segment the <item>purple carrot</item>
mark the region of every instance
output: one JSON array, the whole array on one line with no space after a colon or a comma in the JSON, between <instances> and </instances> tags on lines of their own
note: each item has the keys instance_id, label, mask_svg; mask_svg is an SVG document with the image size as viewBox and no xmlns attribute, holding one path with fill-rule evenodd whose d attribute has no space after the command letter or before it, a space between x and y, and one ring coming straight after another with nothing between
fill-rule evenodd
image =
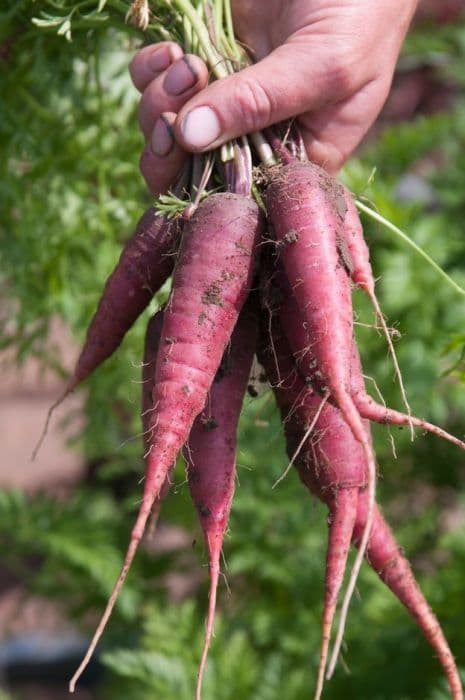
<instances>
[{"instance_id":1,"label":"purple carrot","mask_svg":"<svg viewBox=\"0 0 465 700\"><path fill-rule=\"evenodd\" d=\"M237 427L256 345L257 319L253 303L248 303L242 312L231 338L231 342L225 354L212 386L204 409L194 422L185 451L189 487L193 501L197 509L209 556L210 584L209 602L205 638L197 679L196 700L200 700L202 682L209 648L213 632L218 581L220 570L220 557L234 490L236 470L236 441Z\"/></svg>"},{"instance_id":2,"label":"purple carrot","mask_svg":"<svg viewBox=\"0 0 465 700\"><path fill-rule=\"evenodd\" d=\"M43 431L32 455L34 459L46 435L53 411L57 408L74 389L86 379L107 359L114 353L121 343L125 335L160 288L171 274L174 266L176 248L179 237L179 225L177 220L170 220L158 215L154 208L150 208L140 218L134 233L125 244L117 264L107 280L96 310L87 329L86 338L72 374L62 394L49 409Z\"/></svg>"},{"instance_id":3,"label":"purple carrot","mask_svg":"<svg viewBox=\"0 0 465 700\"><path fill-rule=\"evenodd\" d=\"M151 439L151 420L153 409L153 399L152 397L155 373L156 360L159 347L161 333L163 321L163 310L160 310L151 317L147 325L144 343L144 348L141 379L142 383L142 393L141 410L143 445L144 445L144 459L146 460L149 452ZM170 490L170 474L168 474L163 485L159 495L155 501L152 510L150 524L151 532L155 529L159 516L161 505Z\"/></svg>"},{"instance_id":4,"label":"purple carrot","mask_svg":"<svg viewBox=\"0 0 465 700\"><path fill-rule=\"evenodd\" d=\"M321 696L331 623L347 560L348 540L352 539L358 548L365 530L368 507L368 495L366 487L368 472L364 453L338 410L329 404L325 405L317 421L312 435L304 439L316 409L315 395L310 392L293 363L290 351L287 360L285 344L279 334L279 326L275 320L273 327L274 353L263 354L263 358L267 373L272 383L278 379L278 373L272 358L278 358L280 376L293 377L273 387L281 412L289 457L294 454L297 446L304 442L295 463L303 482L309 490L327 504L331 514L325 582L325 605L321 653L316 698ZM447 677L454 700L463 700L461 682L453 656L438 622L417 584L409 565L377 507L375 505L373 525L365 555L370 565L417 621L438 657ZM339 641L337 638L327 676L332 674L337 658Z\"/></svg>"},{"instance_id":5,"label":"purple carrot","mask_svg":"<svg viewBox=\"0 0 465 700\"><path fill-rule=\"evenodd\" d=\"M338 409L327 402L320 411L321 399L303 379L296 367L289 345L276 316L271 324L271 335L267 333L259 356L272 386L281 414L289 458L293 461L307 487L328 505L330 513L326 564L322 635L319 666L315 698L319 698L322 691L332 625L343 580L356 516L359 488L366 485L367 475L363 472L364 458L363 446L356 441ZM351 437L350 444L345 439L347 431ZM315 424L311 435L308 428ZM309 462L314 468L308 468Z\"/></svg>"},{"instance_id":6,"label":"purple carrot","mask_svg":"<svg viewBox=\"0 0 465 700\"><path fill-rule=\"evenodd\" d=\"M211 195L201 202L191 219L186 223L173 277L172 291L164 313L164 318L155 372L152 419L150 424L151 442L146 464L146 475L142 500L121 571L85 657L71 680L70 689L74 689L77 680L86 666L105 627L138 547L153 505L160 492L177 454L187 439L196 416L202 411L210 388L242 308L249 294L255 270L257 245L263 230L263 215L257 204L249 197L225 193Z\"/></svg>"}]
</instances>

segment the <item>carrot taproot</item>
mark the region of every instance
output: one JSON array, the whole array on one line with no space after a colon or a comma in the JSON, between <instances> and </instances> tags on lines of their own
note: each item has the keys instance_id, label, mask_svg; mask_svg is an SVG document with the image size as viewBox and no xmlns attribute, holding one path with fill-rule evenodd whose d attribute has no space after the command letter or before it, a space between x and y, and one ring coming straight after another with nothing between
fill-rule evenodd
<instances>
[{"instance_id":1,"label":"carrot taproot","mask_svg":"<svg viewBox=\"0 0 465 700\"><path fill-rule=\"evenodd\" d=\"M305 321L313 354L321 377L319 384L333 400L342 413L344 419L363 448L368 466L368 480L369 502L365 533L352 571L357 575L361 566L370 531L376 492L376 465L372 447L359 412L354 403L350 390L350 364L353 336L353 316L350 281L338 251L337 238L341 233L345 212L344 189L321 168L310 163L294 163L280 168L271 175L265 198L273 232L278 243L281 259L295 299ZM354 591L349 589L349 599Z\"/></svg>"},{"instance_id":2,"label":"carrot taproot","mask_svg":"<svg viewBox=\"0 0 465 700\"><path fill-rule=\"evenodd\" d=\"M142 388L141 413L142 425L142 434L144 449L144 458L148 454L151 438L151 417L153 410L153 397L152 399L156 362L162 329L164 311L161 309L150 318L146 328L141 376ZM150 531L153 532L156 527L162 503L168 494L171 484L171 474L169 473L166 478L160 492L153 505L150 522Z\"/></svg>"},{"instance_id":3,"label":"carrot taproot","mask_svg":"<svg viewBox=\"0 0 465 700\"><path fill-rule=\"evenodd\" d=\"M382 424L404 426L410 424L425 431L430 433L455 445L461 449L465 449L465 442L454 436L445 430L430 422L413 415L408 415L390 408L377 402L366 392L365 384L363 377L360 355L355 340L352 347L351 366L351 394L356 405L361 415L364 419L371 420Z\"/></svg>"},{"instance_id":4,"label":"carrot taproot","mask_svg":"<svg viewBox=\"0 0 465 700\"><path fill-rule=\"evenodd\" d=\"M174 267L176 248L179 238L179 223L177 219L169 220L159 215L155 208L150 208L143 214L138 223L135 232L125 245L116 266L107 281L97 308L88 328L85 343L79 357L72 377L68 386L69 392L85 379L117 349L127 332L148 305L152 298L172 273Z\"/></svg>"},{"instance_id":5,"label":"carrot taproot","mask_svg":"<svg viewBox=\"0 0 465 700\"><path fill-rule=\"evenodd\" d=\"M138 547L154 502L158 496L171 466L188 435L196 416L202 411L212 382L243 305L250 291L256 263L256 250L263 228L263 214L252 198L231 193L212 194L202 201L192 218L186 223L173 277L171 294L165 310L162 331L157 359L153 392L153 409L150 427L152 434L146 465L146 475L142 500L119 577L116 582L105 610L83 660L70 682L70 692L74 691L77 680L86 666L105 627Z\"/></svg>"},{"instance_id":6,"label":"carrot taproot","mask_svg":"<svg viewBox=\"0 0 465 700\"><path fill-rule=\"evenodd\" d=\"M374 309L376 317L383 331L394 366L395 373L397 377L402 398L409 417L411 416L411 410L407 397L401 373L391 336L375 292L375 281L370 261L369 250L364 237L363 230L359 215L351 194L347 188L343 188L343 196L345 208L344 220L342 230L338 238L338 245L340 254L347 268L353 283L367 294ZM414 436L413 424L410 419L410 425L412 440Z\"/></svg>"},{"instance_id":7,"label":"carrot taproot","mask_svg":"<svg viewBox=\"0 0 465 700\"><path fill-rule=\"evenodd\" d=\"M243 309L209 393L205 408L194 422L185 451L188 480L191 496L197 510L209 556L210 587L205 639L198 672L196 691L196 700L200 700L202 683L208 652L212 637L222 548L234 491L236 468L236 439L237 427L256 345L257 320L254 300L250 300Z\"/></svg>"},{"instance_id":8,"label":"carrot taproot","mask_svg":"<svg viewBox=\"0 0 465 700\"><path fill-rule=\"evenodd\" d=\"M169 220L159 215L154 208L149 208L138 221L135 231L126 243L115 267L106 282L96 310L88 327L85 340L72 374L59 398L54 402L48 411L43 430L32 454L32 460L36 456L46 435L54 410L118 348L126 334L173 271L176 247L179 237L179 224L177 219Z\"/></svg>"},{"instance_id":9,"label":"carrot taproot","mask_svg":"<svg viewBox=\"0 0 465 700\"><path fill-rule=\"evenodd\" d=\"M344 577L353 529L355 525L359 489L366 486L366 475L363 471L364 453L362 445L354 439L339 410L327 402L319 412L321 398L298 372L289 344L282 329L279 318L276 314L271 323L271 335L268 327L259 355L274 392L281 415L288 456L293 462L306 486L328 505L330 513L327 550L320 658L315 695L315 699L320 698L323 687L331 630ZM345 439L348 430L352 439L349 445ZM310 462L312 469L307 469Z\"/></svg>"},{"instance_id":10,"label":"carrot taproot","mask_svg":"<svg viewBox=\"0 0 465 700\"><path fill-rule=\"evenodd\" d=\"M319 698L322 690L331 623L346 564L350 539L359 548L365 528L368 504L366 459L360 445L343 419L341 412L330 404L326 404L317 421L312 435L308 437L295 462L302 481L309 490L328 505L330 515L325 582L325 598L319 672L315 697ZM424 597L407 561L376 504L373 523L365 556L370 565L416 620L437 655L447 677L453 700L463 700L463 690L454 658L439 623ZM281 412L289 457L306 434L308 424L312 421L317 406L315 394L310 390L292 362L292 355L286 356L286 339L281 335L278 323L273 321L274 353L262 354L261 358L271 382ZM327 676L332 674L337 657L337 646L335 645ZM279 371L272 360L278 357ZM276 384L279 374L282 380Z\"/></svg>"},{"instance_id":11,"label":"carrot taproot","mask_svg":"<svg viewBox=\"0 0 465 700\"><path fill-rule=\"evenodd\" d=\"M363 426L363 418L392 424L416 426L442 437L465 449L465 443L424 420L389 409L376 403L366 392L360 365L351 361L352 353L358 353L353 336L353 316L349 275L337 245L342 238L347 207L343 188L323 170L310 163L294 163L275 170L270 170L270 181L265 196L273 232L277 241L277 246L290 286L308 333L307 350L304 354L309 377L315 387L331 399L341 411L354 436L363 446L368 468L368 509L363 538L353 565L342 607L337 637L341 640L348 609L369 537L375 502L376 465L370 440ZM291 331L285 330L295 354L296 349L291 337Z\"/></svg>"},{"instance_id":12,"label":"carrot taproot","mask_svg":"<svg viewBox=\"0 0 465 700\"><path fill-rule=\"evenodd\" d=\"M431 646L435 651L447 677L453 700L463 700L463 688L454 658L439 622L427 602L416 580L409 563L378 507L376 506L372 531L366 553L366 558L369 564L379 577L405 607L420 627ZM366 494L362 491L359 496L356 520L352 540L357 547L363 531L366 513Z\"/></svg>"},{"instance_id":13,"label":"carrot taproot","mask_svg":"<svg viewBox=\"0 0 465 700\"><path fill-rule=\"evenodd\" d=\"M277 268L272 276L269 272L267 278L268 287L277 286L279 294L274 311L278 316L284 332L291 346L296 363L310 385L321 389L322 375L310 341L305 320L298 306L289 284L282 270ZM366 393L358 350L354 339L352 339L350 366L350 391L358 407L358 397L361 397L367 406L375 408L381 416L387 415L388 419L400 419L404 425L412 422L428 429L436 434L462 446L461 442L438 427L410 415L401 414L384 407L377 408L376 402ZM349 580L346 594L342 603L341 612L333 657L337 654L341 644L350 601L351 594L354 589L361 561L361 554L353 567ZM325 618L323 630L322 647L318 686L321 693L324 669L328 652L329 635L337 601L333 596L325 606ZM330 413L325 407L317 424L321 425ZM347 518L353 517L353 500L347 511ZM373 409L369 414L365 411L361 412L364 419L371 417L374 413ZM366 460L359 455L359 464L364 464ZM308 419L308 425L316 410L316 406ZM344 500L350 500L350 494L344 494ZM340 446L346 445L347 440L340 440ZM340 452L339 461L342 462L344 452ZM300 442L293 444L295 450L299 446ZM268 292L268 298L273 297L273 292ZM353 454L355 446L353 445L349 454ZM367 434L369 437L369 429L366 425ZM347 534L344 545L347 546ZM357 460L351 459L353 465ZM360 473L358 478L363 479ZM335 535L339 537L337 530ZM342 583L342 577L338 580Z\"/></svg>"}]
</instances>

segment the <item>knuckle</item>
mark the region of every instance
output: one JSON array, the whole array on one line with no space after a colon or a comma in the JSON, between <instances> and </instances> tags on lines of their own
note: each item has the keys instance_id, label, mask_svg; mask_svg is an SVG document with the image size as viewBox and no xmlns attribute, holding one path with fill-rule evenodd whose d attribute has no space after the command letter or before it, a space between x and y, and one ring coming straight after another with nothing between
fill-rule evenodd
<instances>
[{"instance_id":1,"label":"knuckle","mask_svg":"<svg viewBox=\"0 0 465 700\"><path fill-rule=\"evenodd\" d=\"M344 96L348 95L355 91L357 87L357 72L351 62L346 59L348 57L336 56L327 64L324 79L327 85L328 93L333 95Z\"/></svg>"},{"instance_id":2,"label":"knuckle","mask_svg":"<svg viewBox=\"0 0 465 700\"><path fill-rule=\"evenodd\" d=\"M242 78L236 82L234 90L233 99L243 130L249 132L263 127L269 125L272 121L273 109L273 105L271 97L268 92L261 84L254 80Z\"/></svg>"}]
</instances>

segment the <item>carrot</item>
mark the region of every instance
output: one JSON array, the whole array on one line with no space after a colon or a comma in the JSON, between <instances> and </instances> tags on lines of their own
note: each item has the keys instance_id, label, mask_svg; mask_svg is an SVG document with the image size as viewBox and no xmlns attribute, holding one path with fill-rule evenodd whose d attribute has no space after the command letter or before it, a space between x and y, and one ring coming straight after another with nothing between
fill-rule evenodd
<instances>
[{"instance_id":1,"label":"carrot","mask_svg":"<svg viewBox=\"0 0 465 700\"><path fill-rule=\"evenodd\" d=\"M271 312L277 313L299 369L305 376L308 383L322 393L326 392L325 378L308 330L308 324L297 303L295 296L287 278L281 267L277 266L274 271L268 267L265 281L267 302ZM352 337L349 371L350 394L362 418L386 424L401 425L411 424L450 442L465 450L465 443L434 424L412 415L405 414L377 403L366 391L360 357L354 337Z\"/></svg>"},{"instance_id":2,"label":"carrot","mask_svg":"<svg viewBox=\"0 0 465 700\"><path fill-rule=\"evenodd\" d=\"M331 514L325 580L325 596L322 643L316 698L321 694L331 623L347 560L348 546L351 540L359 548L365 529L368 506L368 494L366 489L367 467L364 453L337 409L326 403L317 421L312 436L307 439L296 460L296 466L303 482L310 491L327 504ZM367 561L416 620L438 657L447 677L454 700L463 700L462 687L454 659L437 619L424 598L407 561L376 505L373 524L366 552ZM316 408L315 396L292 365L291 355L286 356L285 338L280 333L279 324L274 320L273 327L274 356L278 358L279 371L284 380L277 384L278 373L270 351L261 357L275 393L282 417L289 456L294 455L296 447L306 434L308 424L312 422ZM332 674L338 653L333 653L327 677Z\"/></svg>"},{"instance_id":3,"label":"carrot","mask_svg":"<svg viewBox=\"0 0 465 700\"><path fill-rule=\"evenodd\" d=\"M451 435L437 426L415 416L411 415L390 335L375 294L375 282L369 258L369 251L363 235L363 230L358 212L350 192L344 187L344 205L340 200L338 206L342 211L345 204L345 211L343 227L338 239L339 252L353 282L368 294L387 339L399 381L402 395L409 414L401 413L378 403L366 393L359 354L355 343L353 344L351 366L351 394L355 404L362 417L369 420L394 425L409 425L432 433L464 449L465 443Z\"/></svg>"},{"instance_id":4,"label":"carrot","mask_svg":"<svg viewBox=\"0 0 465 700\"><path fill-rule=\"evenodd\" d=\"M306 374L316 390L322 393L325 399L329 397L341 411L344 419L363 448L368 468L369 505L364 536L354 564L346 596L347 602L351 599L369 537L376 493L376 465L372 446L360 415L351 396L351 371L350 364L353 340L353 316L350 281L338 250L338 244L346 211L343 188L323 170L309 163L292 163L272 172L265 199L273 233L277 241L277 247L293 296L302 316L302 322L289 318L288 323L296 333L301 333L303 325L309 336L304 346L298 347L305 355ZM284 329L294 352L296 353L290 329Z\"/></svg>"},{"instance_id":5,"label":"carrot","mask_svg":"<svg viewBox=\"0 0 465 700\"><path fill-rule=\"evenodd\" d=\"M188 435L196 417L203 409L209 389L251 286L255 265L255 251L263 226L261 210L252 199L239 195L224 193L212 195L203 201L185 227L174 274L171 294L165 312L159 351L157 358L153 396L154 409L150 426L152 432L150 448L146 464L146 477L142 501L121 571L85 657L70 682L70 691L74 691L75 684L88 662L108 620L143 533L154 502L158 496L171 466Z\"/></svg>"},{"instance_id":6,"label":"carrot","mask_svg":"<svg viewBox=\"0 0 465 700\"><path fill-rule=\"evenodd\" d=\"M152 397L154 381L156 360L159 346L164 314L163 310L160 310L151 317L147 325L144 342L144 350L142 368L142 398L141 405L142 430L144 449L144 456L148 454L151 438L151 417L153 410L153 401ZM159 495L155 501L152 510L150 525L151 532L155 529L158 519L161 505L168 494L171 485L170 474L168 474L163 485Z\"/></svg>"},{"instance_id":7,"label":"carrot","mask_svg":"<svg viewBox=\"0 0 465 700\"><path fill-rule=\"evenodd\" d=\"M280 322L292 349L296 363L305 376L306 381L315 387L323 380L313 348L310 343L304 320L283 272L278 269L273 276L268 273L268 287L274 285L278 287L279 297L274 310L279 316ZM351 393L357 406L356 398L362 396L367 406L378 406L366 393L358 350L354 339L352 339L352 350L350 362L350 377ZM333 595L332 601L329 597L325 607L322 647L318 687L321 693L324 671L328 650L329 636L337 600ZM347 616L351 593L354 588L361 558L354 564L345 597L342 605L338 632L333 659L339 648ZM398 413L380 406L388 418L400 416L404 423L411 421L415 424L420 424L441 437L456 443L456 439L446 433L439 428L414 417ZM343 463L347 440L340 440L341 450L338 461ZM325 405L319 424L324 420L328 412ZM353 517L353 503L349 508L347 517ZM316 408L308 419L308 426L315 414ZM359 455L360 464L365 464L365 458ZM344 494L344 500L350 499L350 495ZM299 441L293 445L295 449L300 445ZM336 529L336 537L340 537ZM342 576L338 581L342 584ZM268 297L273 294L268 291ZM344 575L342 569L339 574ZM328 559L330 550L328 547ZM347 534L345 542L347 545ZM457 441L461 447L461 442ZM339 518L339 513L335 517Z\"/></svg>"},{"instance_id":8,"label":"carrot","mask_svg":"<svg viewBox=\"0 0 465 700\"><path fill-rule=\"evenodd\" d=\"M351 533L354 528L358 489L365 487L368 473L365 456L339 412L327 403L317 417L317 412L320 399L312 390L322 380L302 316L282 269L278 267L273 274L269 269L265 274L268 282L264 286L265 305L272 316L271 329L274 352L275 369L267 367L268 374L274 371L272 382L276 385L275 391L283 418L290 459L294 461L307 487L327 503L332 515L329 536L323 621L322 645L316 698L321 694L331 626L346 564ZM351 393L365 391L358 350L353 339L350 366ZM346 594L341 613L341 618L333 658L337 656L347 615L349 598ZM313 468L302 471L302 462L305 458L313 464ZM293 377L291 387L288 380L278 377L281 372ZM308 435L308 427L316 422L312 440ZM292 347L296 367L285 356L291 352ZM349 585L354 585L356 573L353 569ZM304 373L302 379L296 372L297 367ZM365 422L368 438L371 442L368 426ZM304 447L311 443L311 457L309 448ZM283 417L292 416L288 421ZM284 404L283 393L287 398Z\"/></svg>"},{"instance_id":9,"label":"carrot","mask_svg":"<svg viewBox=\"0 0 465 700\"><path fill-rule=\"evenodd\" d=\"M376 481L376 464L371 444L350 392L350 363L353 339L353 316L350 283L346 270L340 259L337 244L345 215L344 194L342 187L322 169L309 163L294 163L283 167L273 173L265 194L266 204L274 234L277 240L284 269L298 306L306 323L311 347L319 374L318 388L333 400L342 413L344 419L363 448L368 466L369 505L365 531L359 554L354 562L354 574L358 574L368 540L375 501Z\"/></svg>"},{"instance_id":10,"label":"carrot","mask_svg":"<svg viewBox=\"0 0 465 700\"><path fill-rule=\"evenodd\" d=\"M354 439L339 410L327 402L319 412L321 399L299 374L277 316L274 316L271 328L272 337L267 333L259 358L263 365L273 389L281 414L289 457L294 463L307 487L329 506L330 514L326 565L321 648L315 699L321 696L332 625L343 580L356 516L359 488L366 486L366 475L363 470L364 452L359 442ZM352 438L349 445L345 439L347 430ZM315 426L309 436L309 427ZM312 470L308 469L308 463L312 464Z\"/></svg>"},{"instance_id":11,"label":"carrot","mask_svg":"<svg viewBox=\"0 0 465 700\"><path fill-rule=\"evenodd\" d=\"M407 560L380 511L376 507L372 532L366 554L367 561L380 578L394 594L416 621L422 630L426 638L435 651L442 666L447 676L453 700L463 700L463 689L454 658L438 621L424 597ZM366 513L366 493L360 492L357 515L353 535L353 543L358 546L363 529Z\"/></svg>"},{"instance_id":12,"label":"carrot","mask_svg":"<svg viewBox=\"0 0 465 700\"><path fill-rule=\"evenodd\" d=\"M200 700L202 682L208 651L212 638L220 564L220 556L233 495L236 470L236 439L237 427L244 396L246 390L256 343L257 318L253 303L247 303L240 316L212 386L204 409L194 422L185 454L187 462L188 481L192 499L197 509L209 556L210 584L209 603L204 646L199 667L195 699Z\"/></svg>"},{"instance_id":13,"label":"carrot","mask_svg":"<svg viewBox=\"0 0 465 700\"><path fill-rule=\"evenodd\" d=\"M343 188L321 169L311 163L293 163L275 171L271 170L270 183L266 192L267 207L283 265L297 305L302 315L303 323L288 321L285 331L296 357L302 355L306 368L305 373L316 389L334 402L341 411L354 436L363 445L368 471L368 508L364 534L355 560L342 607L338 635L341 640L348 609L369 537L375 502L376 465L370 441L364 428L362 418L400 425L409 424L434 433L465 449L465 444L437 427L418 418L385 408L369 397L366 391L353 335L353 316L350 292L350 279L338 249L338 244L343 236L343 226L347 209ZM297 345L292 336L301 334L304 323L309 340L303 345ZM357 362L351 361L355 352Z\"/></svg>"},{"instance_id":14,"label":"carrot","mask_svg":"<svg viewBox=\"0 0 465 700\"><path fill-rule=\"evenodd\" d=\"M72 377L68 386L68 392L72 390L87 377L117 349L125 335L154 296L173 271L179 228L177 220L168 220L158 215L154 208L150 208L143 215L137 225L135 232L125 245L117 264L107 281L96 311L89 325L84 346L80 354Z\"/></svg>"},{"instance_id":15,"label":"carrot","mask_svg":"<svg viewBox=\"0 0 465 700\"><path fill-rule=\"evenodd\" d=\"M179 223L175 220L169 220L158 215L154 208L149 208L139 220L134 233L126 242L117 264L107 280L96 310L88 327L85 341L71 376L62 394L49 409L43 431L32 455L34 460L46 435L53 411L119 347L125 335L172 272L174 265L176 245L179 237Z\"/></svg>"},{"instance_id":16,"label":"carrot","mask_svg":"<svg viewBox=\"0 0 465 700\"><path fill-rule=\"evenodd\" d=\"M363 229L358 212L350 192L344 187L343 198L346 209L344 217L344 222L341 234L338 238L338 245L340 254L353 282L367 294L374 308L376 316L383 330L393 362L396 375L398 379L401 395L409 417L411 413L395 351L389 331L375 292L375 281L370 262L369 250L364 237ZM409 421L413 440L414 435L412 421Z\"/></svg>"}]
</instances>

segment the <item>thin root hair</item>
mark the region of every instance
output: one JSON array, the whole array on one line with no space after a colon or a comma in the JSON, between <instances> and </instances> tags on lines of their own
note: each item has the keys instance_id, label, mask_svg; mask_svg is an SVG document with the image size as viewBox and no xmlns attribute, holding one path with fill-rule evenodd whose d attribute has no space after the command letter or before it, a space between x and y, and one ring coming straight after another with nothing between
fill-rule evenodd
<instances>
[{"instance_id":1,"label":"thin root hair","mask_svg":"<svg viewBox=\"0 0 465 700\"><path fill-rule=\"evenodd\" d=\"M295 462L303 446L308 438L311 434L324 406L328 399L330 395L326 394L322 399L319 407L309 427L305 433L283 474L276 480L272 487L273 489L285 478Z\"/></svg>"},{"instance_id":2,"label":"thin root hair","mask_svg":"<svg viewBox=\"0 0 465 700\"><path fill-rule=\"evenodd\" d=\"M393 344L392 339L383 314L377 298L373 292L369 292L369 297L375 311L376 316L381 324L383 330L394 367L395 373L397 377L401 394L402 400L406 409L409 420L411 439L413 441L415 437L414 429L411 417L411 409L407 397L403 381L402 375Z\"/></svg>"}]
</instances>

